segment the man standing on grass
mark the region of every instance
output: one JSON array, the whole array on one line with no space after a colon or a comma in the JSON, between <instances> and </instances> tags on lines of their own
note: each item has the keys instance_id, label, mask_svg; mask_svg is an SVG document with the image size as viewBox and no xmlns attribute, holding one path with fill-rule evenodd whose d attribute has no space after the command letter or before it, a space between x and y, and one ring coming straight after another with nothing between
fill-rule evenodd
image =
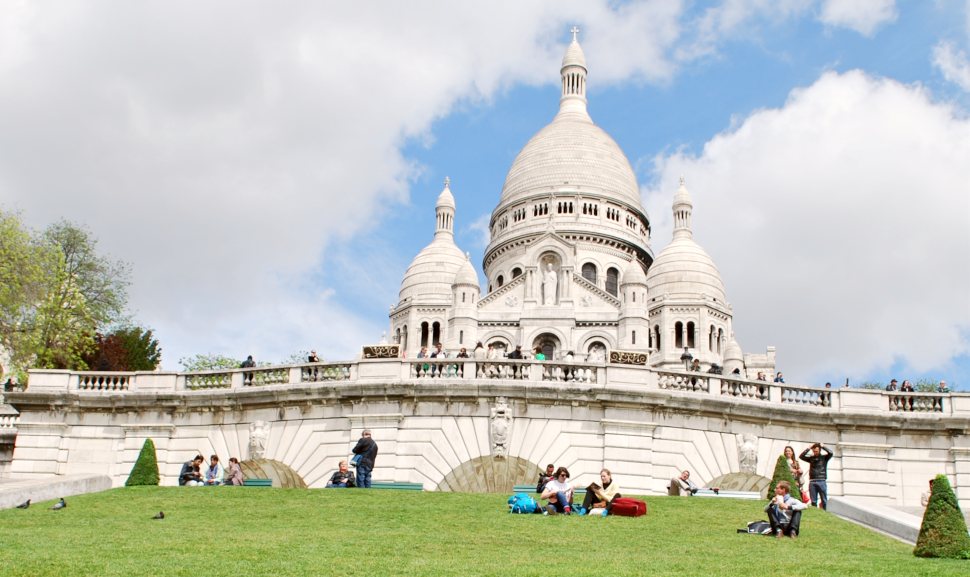
<instances>
[{"instance_id":1,"label":"man standing on grass","mask_svg":"<svg viewBox=\"0 0 970 577\"><path fill-rule=\"evenodd\" d=\"M827 506L827 463L832 458L833 454L830 450L824 447L820 442L816 442L799 456L800 460L810 463L810 481L809 485L810 499L813 506L817 506L824 510Z\"/></svg>"},{"instance_id":2,"label":"man standing on grass","mask_svg":"<svg viewBox=\"0 0 970 577\"><path fill-rule=\"evenodd\" d=\"M378 445L371 437L371 430L365 429L361 437L352 451L354 455L361 455L357 463L357 487L362 488L371 488L371 474L374 467L378 451Z\"/></svg>"}]
</instances>

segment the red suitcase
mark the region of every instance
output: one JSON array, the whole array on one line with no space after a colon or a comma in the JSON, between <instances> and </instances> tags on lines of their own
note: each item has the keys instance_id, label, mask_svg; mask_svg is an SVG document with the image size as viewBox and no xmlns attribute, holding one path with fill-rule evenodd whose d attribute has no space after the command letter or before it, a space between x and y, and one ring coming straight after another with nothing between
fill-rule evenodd
<instances>
[{"instance_id":1,"label":"red suitcase","mask_svg":"<svg viewBox=\"0 0 970 577\"><path fill-rule=\"evenodd\" d=\"M613 500L610 510L610 515L636 517L645 515L647 511L647 506L645 502L635 499L622 497Z\"/></svg>"}]
</instances>

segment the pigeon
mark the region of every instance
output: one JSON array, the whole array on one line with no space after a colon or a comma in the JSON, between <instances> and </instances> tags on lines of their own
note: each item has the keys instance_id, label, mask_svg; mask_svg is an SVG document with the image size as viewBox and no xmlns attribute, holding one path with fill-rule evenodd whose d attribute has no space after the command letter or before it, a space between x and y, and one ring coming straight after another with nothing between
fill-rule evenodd
<instances>
[{"instance_id":1,"label":"pigeon","mask_svg":"<svg viewBox=\"0 0 970 577\"><path fill-rule=\"evenodd\" d=\"M165 518L165 515L163 511L159 511L159 513L151 518L154 520L160 520Z\"/></svg>"},{"instance_id":2,"label":"pigeon","mask_svg":"<svg viewBox=\"0 0 970 577\"><path fill-rule=\"evenodd\" d=\"M54 505L50 508L50 509L55 511L60 510L66 507L67 505L64 499L60 497L60 500Z\"/></svg>"},{"instance_id":3,"label":"pigeon","mask_svg":"<svg viewBox=\"0 0 970 577\"><path fill-rule=\"evenodd\" d=\"M31 501L32 500L28 499L27 500L16 507L16 508L21 509L26 509L30 507Z\"/></svg>"}]
</instances>

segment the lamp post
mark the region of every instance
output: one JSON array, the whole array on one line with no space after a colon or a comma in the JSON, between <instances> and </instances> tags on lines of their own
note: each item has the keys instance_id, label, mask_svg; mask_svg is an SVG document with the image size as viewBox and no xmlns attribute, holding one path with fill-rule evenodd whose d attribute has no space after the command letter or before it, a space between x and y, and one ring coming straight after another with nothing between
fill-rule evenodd
<instances>
[{"instance_id":1,"label":"lamp post","mask_svg":"<svg viewBox=\"0 0 970 577\"><path fill-rule=\"evenodd\" d=\"M685 371L690 370L690 364L694 357L688 352L688 347L684 347L684 352L681 356L680 359L684 362L685 366Z\"/></svg>"}]
</instances>

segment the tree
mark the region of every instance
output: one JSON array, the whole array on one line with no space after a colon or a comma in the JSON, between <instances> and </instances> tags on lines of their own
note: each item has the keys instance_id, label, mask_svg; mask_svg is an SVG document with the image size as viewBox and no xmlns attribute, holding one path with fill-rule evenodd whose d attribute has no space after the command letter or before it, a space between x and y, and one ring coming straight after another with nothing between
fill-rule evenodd
<instances>
[{"instance_id":1,"label":"tree","mask_svg":"<svg viewBox=\"0 0 970 577\"><path fill-rule=\"evenodd\" d=\"M155 447L151 438L147 438L144 443L139 455L125 484L127 486L144 486L146 485L157 486L160 480Z\"/></svg>"},{"instance_id":2,"label":"tree","mask_svg":"<svg viewBox=\"0 0 970 577\"><path fill-rule=\"evenodd\" d=\"M94 334L123 319L129 280L128 266L122 262L111 261L97 254L96 242L86 230L64 221L52 225L41 234L35 234L23 225L19 215L0 210L0 344L9 351L14 371L22 382L28 367L75 369L88 368L83 357L95 347Z\"/></svg>"},{"instance_id":3,"label":"tree","mask_svg":"<svg viewBox=\"0 0 970 577\"><path fill-rule=\"evenodd\" d=\"M936 557L962 559L970 559L970 540L965 519L960 508L959 504L946 476L941 474L935 477L930 498L925 511L914 553L918 557Z\"/></svg>"},{"instance_id":4,"label":"tree","mask_svg":"<svg viewBox=\"0 0 970 577\"><path fill-rule=\"evenodd\" d=\"M784 455L780 455L776 463L771 483L769 484L767 496L769 498L774 496L775 488L780 481L788 481L791 487L792 494L795 495L798 491L798 483L792 474L787 460ZM796 497L801 499L801 494Z\"/></svg>"},{"instance_id":5,"label":"tree","mask_svg":"<svg viewBox=\"0 0 970 577\"><path fill-rule=\"evenodd\" d=\"M179 359L179 363L185 372L192 372L239 368L241 361L222 355L209 353L207 354L197 354L191 357Z\"/></svg>"},{"instance_id":6,"label":"tree","mask_svg":"<svg viewBox=\"0 0 970 577\"><path fill-rule=\"evenodd\" d=\"M91 370L106 371L151 371L158 367L161 359L161 349L157 340L153 335L152 330L134 326L130 326L117 329L106 336L97 333L94 338L95 350L83 357L84 362Z\"/></svg>"}]
</instances>

